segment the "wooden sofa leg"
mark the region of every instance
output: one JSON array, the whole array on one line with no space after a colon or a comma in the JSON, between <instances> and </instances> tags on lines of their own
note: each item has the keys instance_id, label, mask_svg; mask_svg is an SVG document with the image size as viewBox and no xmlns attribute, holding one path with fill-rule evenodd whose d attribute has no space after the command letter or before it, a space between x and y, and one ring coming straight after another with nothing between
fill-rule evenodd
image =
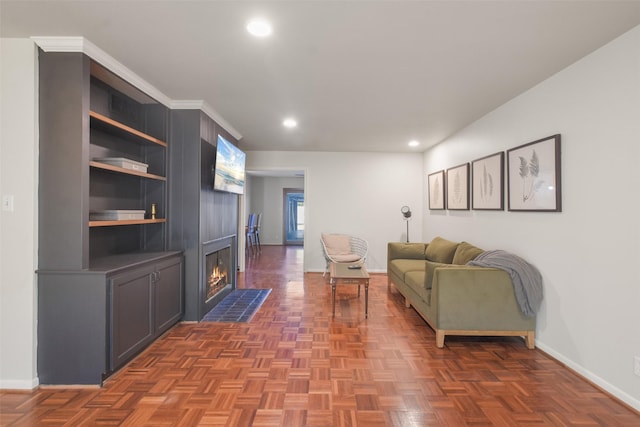
<instances>
[{"instance_id":1,"label":"wooden sofa leg","mask_svg":"<svg viewBox=\"0 0 640 427\"><path fill-rule=\"evenodd\" d=\"M443 330L436 330L436 346L439 348L444 348L445 334Z\"/></svg>"},{"instance_id":2,"label":"wooden sofa leg","mask_svg":"<svg viewBox=\"0 0 640 427\"><path fill-rule=\"evenodd\" d=\"M409 299L405 297L405 306L406 308L410 308L411 307L411 303Z\"/></svg>"},{"instance_id":3,"label":"wooden sofa leg","mask_svg":"<svg viewBox=\"0 0 640 427\"><path fill-rule=\"evenodd\" d=\"M535 332L533 331L528 331L525 337L525 343L528 349L534 349L535 347Z\"/></svg>"}]
</instances>

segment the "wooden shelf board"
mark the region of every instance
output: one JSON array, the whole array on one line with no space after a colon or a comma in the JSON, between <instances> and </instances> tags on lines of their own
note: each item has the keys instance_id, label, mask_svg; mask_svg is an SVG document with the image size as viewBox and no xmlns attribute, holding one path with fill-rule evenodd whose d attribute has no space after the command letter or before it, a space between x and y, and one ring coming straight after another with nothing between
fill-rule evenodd
<instances>
[{"instance_id":1,"label":"wooden shelf board","mask_svg":"<svg viewBox=\"0 0 640 427\"><path fill-rule=\"evenodd\" d=\"M166 181L166 177L161 176L138 171L124 168L108 164L102 163L95 161L90 161L90 166L96 168L107 170L120 173L137 176L155 180Z\"/></svg>"},{"instance_id":2,"label":"wooden shelf board","mask_svg":"<svg viewBox=\"0 0 640 427\"><path fill-rule=\"evenodd\" d=\"M132 220L117 220L95 221L89 221L89 227L119 226L131 225L148 224L165 223L167 219L161 218L163 219L154 219Z\"/></svg>"},{"instance_id":3,"label":"wooden shelf board","mask_svg":"<svg viewBox=\"0 0 640 427\"><path fill-rule=\"evenodd\" d=\"M120 130L136 136L148 142L156 144L164 147L168 146L166 142L146 134L142 132L123 124L103 115L93 111L89 112L91 118Z\"/></svg>"}]
</instances>

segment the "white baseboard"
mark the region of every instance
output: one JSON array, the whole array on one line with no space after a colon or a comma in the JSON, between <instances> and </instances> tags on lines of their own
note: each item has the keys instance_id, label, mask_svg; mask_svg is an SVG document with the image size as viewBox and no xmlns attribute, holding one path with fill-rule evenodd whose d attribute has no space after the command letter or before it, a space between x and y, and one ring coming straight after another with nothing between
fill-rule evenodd
<instances>
[{"instance_id":1,"label":"white baseboard","mask_svg":"<svg viewBox=\"0 0 640 427\"><path fill-rule=\"evenodd\" d=\"M38 378L33 378L31 381L27 380L0 380L0 389L5 390L32 390L38 387L39 383Z\"/></svg>"},{"instance_id":2,"label":"white baseboard","mask_svg":"<svg viewBox=\"0 0 640 427\"><path fill-rule=\"evenodd\" d=\"M589 381L636 410L640 411L640 401L627 393L614 386L598 376L559 353L558 353L551 348L536 340L536 347L548 354L550 356Z\"/></svg>"}]
</instances>

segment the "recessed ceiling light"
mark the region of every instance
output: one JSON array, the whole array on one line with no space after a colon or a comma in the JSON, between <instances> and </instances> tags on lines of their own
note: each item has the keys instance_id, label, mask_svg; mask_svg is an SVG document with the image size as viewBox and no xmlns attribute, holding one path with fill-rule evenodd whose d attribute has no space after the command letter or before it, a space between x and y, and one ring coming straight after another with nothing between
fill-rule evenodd
<instances>
[{"instance_id":1,"label":"recessed ceiling light","mask_svg":"<svg viewBox=\"0 0 640 427\"><path fill-rule=\"evenodd\" d=\"M265 37L269 36L272 32L272 28L270 23L263 19L252 19L248 24L246 28L249 33L257 37Z\"/></svg>"},{"instance_id":2,"label":"recessed ceiling light","mask_svg":"<svg viewBox=\"0 0 640 427\"><path fill-rule=\"evenodd\" d=\"M288 118L283 121L283 126L284 126L288 128L293 128L297 127L297 122L295 119L291 118Z\"/></svg>"},{"instance_id":3,"label":"recessed ceiling light","mask_svg":"<svg viewBox=\"0 0 640 427\"><path fill-rule=\"evenodd\" d=\"M408 143L408 145L411 147L416 147L420 144L419 143L417 140L413 140Z\"/></svg>"}]
</instances>

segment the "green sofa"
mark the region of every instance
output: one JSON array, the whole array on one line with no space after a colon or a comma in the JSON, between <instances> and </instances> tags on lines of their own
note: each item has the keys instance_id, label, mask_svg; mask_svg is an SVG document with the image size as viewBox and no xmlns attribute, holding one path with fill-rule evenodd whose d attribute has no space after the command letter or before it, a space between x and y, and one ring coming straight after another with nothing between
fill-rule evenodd
<instances>
[{"instance_id":1,"label":"green sofa","mask_svg":"<svg viewBox=\"0 0 640 427\"><path fill-rule=\"evenodd\" d=\"M523 336L527 347L531 349L535 348L535 317L526 317L521 311L516 299L510 275L502 269L470 266L466 264L484 251L466 242L456 243L436 236L430 243L408 243L392 242L388 243L387 271L389 289L392 283L404 297L406 307L413 307L436 332L436 347L443 348L446 335L485 336Z\"/></svg>"}]
</instances>

